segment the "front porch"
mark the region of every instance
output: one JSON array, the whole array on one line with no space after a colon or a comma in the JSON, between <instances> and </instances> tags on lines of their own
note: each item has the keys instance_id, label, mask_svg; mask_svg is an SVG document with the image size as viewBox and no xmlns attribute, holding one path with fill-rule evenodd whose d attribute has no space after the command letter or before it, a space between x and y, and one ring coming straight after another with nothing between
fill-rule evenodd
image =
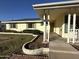
<instances>
[{"instance_id":1,"label":"front porch","mask_svg":"<svg viewBox=\"0 0 79 59\"><path fill-rule=\"evenodd\" d=\"M64 38L68 39L67 40L67 43L71 43L69 42L75 43L78 38L78 34L77 36L78 32L79 26L79 19L78 21L79 17L79 1L67 1L63 2L59 2L53 3L37 4L33 5L34 9L36 10L39 15L41 19L46 20L48 20L50 24L47 25L50 27L47 32L49 34L47 35L46 34L46 25L44 21L44 29L45 27L44 34L44 41L47 41L45 40L49 41L50 32L55 32L60 35ZM47 36L49 38L46 38L46 36ZM72 42L71 40L72 38Z\"/></svg>"},{"instance_id":2,"label":"front porch","mask_svg":"<svg viewBox=\"0 0 79 59\"><path fill-rule=\"evenodd\" d=\"M49 40L49 37L51 32L54 32L60 35L60 36L62 36L62 37L67 39L67 43L73 42L72 43L78 42L78 39L79 39L79 11L78 8L47 9L47 10L41 10L40 12L42 12L43 14L40 14L40 15L44 21L45 20L45 21L48 20L48 26L50 27L46 28L46 22L44 22L44 28L45 28L45 30L44 30L44 42L46 39ZM46 29L48 30L46 31ZM48 35L48 37L47 36ZM48 33L48 34L47 33ZM47 34L47 35L46 34ZM47 38L46 38L47 37Z\"/></svg>"}]
</instances>

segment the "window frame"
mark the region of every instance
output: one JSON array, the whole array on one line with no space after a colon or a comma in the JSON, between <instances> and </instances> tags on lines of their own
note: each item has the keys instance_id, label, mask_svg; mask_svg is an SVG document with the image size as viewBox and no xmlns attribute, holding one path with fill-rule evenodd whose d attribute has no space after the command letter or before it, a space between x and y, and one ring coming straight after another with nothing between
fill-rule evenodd
<instances>
[{"instance_id":1,"label":"window frame","mask_svg":"<svg viewBox=\"0 0 79 59\"><path fill-rule=\"evenodd\" d=\"M35 28L35 23L28 23L27 26L27 28Z\"/></svg>"}]
</instances>

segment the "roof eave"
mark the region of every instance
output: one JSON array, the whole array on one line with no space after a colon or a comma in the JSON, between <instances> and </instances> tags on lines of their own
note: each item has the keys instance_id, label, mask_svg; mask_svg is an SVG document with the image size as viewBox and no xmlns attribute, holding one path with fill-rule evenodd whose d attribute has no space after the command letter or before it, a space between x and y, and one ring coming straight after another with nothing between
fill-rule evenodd
<instances>
[{"instance_id":1,"label":"roof eave","mask_svg":"<svg viewBox=\"0 0 79 59\"><path fill-rule=\"evenodd\" d=\"M58 6L54 6L48 7L50 6L46 7L36 7L33 9L38 9L36 10L41 9L53 9L62 8L73 7L79 7L79 4L75 5L70 5Z\"/></svg>"},{"instance_id":2,"label":"roof eave","mask_svg":"<svg viewBox=\"0 0 79 59\"><path fill-rule=\"evenodd\" d=\"M43 4L35 4L35 5L32 5L34 9L44 9L45 8L46 9L46 8L60 8L65 6L65 7L73 7L73 6L76 6L77 3L77 7L79 3L79 1L64 1L64 2L43 3ZM61 6L61 4L63 5ZM68 3L69 5L67 5ZM50 7L50 6L52 6ZM75 4L75 5L74 4ZM59 6L60 5L60 6ZM52 7L53 6L53 7Z\"/></svg>"},{"instance_id":3,"label":"roof eave","mask_svg":"<svg viewBox=\"0 0 79 59\"><path fill-rule=\"evenodd\" d=\"M34 21L3 21L0 23L25 23L36 22L44 22L41 20L36 20Z\"/></svg>"}]
</instances>

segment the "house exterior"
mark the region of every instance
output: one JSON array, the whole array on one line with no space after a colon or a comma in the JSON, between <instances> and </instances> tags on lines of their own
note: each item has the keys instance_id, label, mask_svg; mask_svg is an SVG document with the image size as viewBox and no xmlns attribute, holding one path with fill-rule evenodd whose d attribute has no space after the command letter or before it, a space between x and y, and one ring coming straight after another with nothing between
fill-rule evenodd
<instances>
[{"instance_id":1,"label":"house exterior","mask_svg":"<svg viewBox=\"0 0 79 59\"><path fill-rule=\"evenodd\" d=\"M0 32L4 31L5 29L5 24L2 24L0 20Z\"/></svg>"},{"instance_id":2,"label":"house exterior","mask_svg":"<svg viewBox=\"0 0 79 59\"><path fill-rule=\"evenodd\" d=\"M74 42L72 43L78 42L79 38L78 39L79 35L79 1L64 1L62 2L58 2L48 3L38 4L34 4L33 7L37 12L41 19L46 20L48 20L49 21L48 26L50 26L49 30L48 33L45 29L44 32L44 41L48 40L49 42L49 38L47 40L46 37L46 32L49 34L51 34L49 32L54 32L60 35L64 38L68 38L67 39L68 44L70 42ZM45 21L44 26L46 26L46 22ZM51 35L47 36L49 37Z\"/></svg>"},{"instance_id":3,"label":"house exterior","mask_svg":"<svg viewBox=\"0 0 79 59\"><path fill-rule=\"evenodd\" d=\"M32 30L36 29L42 31L44 31L43 20L41 20L38 18L34 18L30 19L22 19L18 20L6 21L4 21L0 22L6 24L6 30L11 30L20 31L27 30L31 29Z\"/></svg>"}]
</instances>

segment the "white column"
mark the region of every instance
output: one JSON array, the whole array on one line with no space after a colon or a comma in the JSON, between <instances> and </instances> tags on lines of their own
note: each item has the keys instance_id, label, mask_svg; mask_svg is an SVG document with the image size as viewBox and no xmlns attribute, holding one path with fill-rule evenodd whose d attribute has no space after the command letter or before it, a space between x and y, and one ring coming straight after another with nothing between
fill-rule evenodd
<instances>
[{"instance_id":1,"label":"white column","mask_svg":"<svg viewBox=\"0 0 79 59\"><path fill-rule=\"evenodd\" d=\"M72 14L68 14L68 34L67 43L69 43L70 42L69 37L70 27L71 15Z\"/></svg>"},{"instance_id":2,"label":"white column","mask_svg":"<svg viewBox=\"0 0 79 59\"><path fill-rule=\"evenodd\" d=\"M43 20L45 20L45 14L43 17Z\"/></svg>"},{"instance_id":3,"label":"white column","mask_svg":"<svg viewBox=\"0 0 79 59\"><path fill-rule=\"evenodd\" d=\"M50 35L50 24L49 19L50 21L50 15L48 15L48 40L47 40L49 43Z\"/></svg>"},{"instance_id":4,"label":"white column","mask_svg":"<svg viewBox=\"0 0 79 59\"><path fill-rule=\"evenodd\" d=\"M48 15L48 20L50 20L50 15Z\"/></svg>"},{"instance_id":5,"label":"white column","mask_svg":"<svg viewBox=\"0 0 79 59\"><path fill-rule=\"evenodd\" d=\"M46 39L46 25L45 18L45 14L43 17L44 21L43 24L44 22L44 27L43 38L43 43L45 43Z\"/></svg>"},{"instance_id":6,"label":"white column","mask_svg":"<svg viewBox=\"0 0 79 59\"><path fill-rule=\"evenodd\" d=\"M50 22L48 20L48 37L47 41L49 42L50 36Z\"/></svg>"},{"instance_id":7,"label":"white column","mask_svg":"<svg viewBox=\"0 0 79 59\"><path fill-rule=\"evenodd\" d=\"M73 38L73 43L75 43L75 38L74 35L75 37L75 33L76 21L76 14L73 14L73 35L74 33Z\"/></svg>"}]
</instances>

